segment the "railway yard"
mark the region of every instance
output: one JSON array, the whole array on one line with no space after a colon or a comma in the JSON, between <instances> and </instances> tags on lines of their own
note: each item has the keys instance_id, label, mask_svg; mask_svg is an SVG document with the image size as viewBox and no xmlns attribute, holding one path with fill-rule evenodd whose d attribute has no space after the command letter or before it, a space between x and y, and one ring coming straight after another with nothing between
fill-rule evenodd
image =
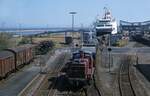
<instances>
[{"instance_id":1,"label":"railway yard","mask_svg":"<svg viewBox=\"0 0 150 96\"><path fill-rule=\"evenodd\" d=\"M150 48L149 39L145 38L146 32L144 34L140 33L130 32L130 30L135 26L130 26L130 22L128 26L127 24L123 25L125 21L121 22L120 28L122 28L122 33L116 33L117 29L116 22L112 21L110 13L107 9L104 17L106 18L100 19L96 23L94 32L69 32L51 33L47 32L39 34L33 36L29 36L19 37L22 41L16 46L8 48L3 49L0 53L0 96L150 96L150 65ZM114 26L108 25L106 28L108 22ZM12 38L16 40L16 37ZM102 26L103 23L105 26Z\"/></svg>"},{"instance_id":2,"label":"railway yard","mask_svg":"<svg viewBox=\"0 0 150 96\"><path fill-rule=\"evenodd\" d=\"M78 48L73 50L69 47L65 48L61 48L54 50L50 52L46 55L42 57L43 56L38 56L35 60L31 62L31 64L24 67L20 69L16 72L9 75L6 79L2 79L0 82L0 96L150 96L148 91L150 87L149 80L149 63L150 61L148 57L149 56L150 48L148 47L141 47L145 45L140 45L140 47L136 47L138 45L137 42L128 42L130 43L126 46L121 48L117 47L113 47L111 48L112 50L109 58L108 52L106 47L102 51L99 46L96 49L96 57L95 61L96 61L94 73L92 77L93 79L90 85L83 85L79 81L79 85L77 82L74 82L75 86L76 84L80 87L74 87L71 85L69 80L64 72L64 70L66 67L67 62L71 59L71 52L76 50L77 52ZM48 59L44 62L41 59L41 58L46 58ZM41 67L39 63L44 63L46 63ZM109 60L110 57L110 62Z\"/></svg>"},{"instance_id":3,"label":"railway yard","mask_svg":"<svg viewBox=\"0 0 150 96\"><path fill-rule=\"evenodd\" d=\"M150 13L147 11L150 10L150 0L126 0L122 1L110 0L42 0L0 0L0 77L0 96L150 96Z\"/></svg>"},{"instance_id":4,"label":"railway yard","mask_svg":"<svg viewBox=\"0 0 150 96\"><path fill-rule=\"evenodd\" d=\"M74 39L72 44L63 46L59 46L59 48L52 48L53 42L48 40L47 37L45 41L43 37L40 43L31 44L27 44L19 46L12 48L5 49L1 54L1 61L0 61L2 65L0 75L1 79L0 84L0 96L150 96L150 91L149 93L150 85L150 73L149 68L150 61L149 57L150 49L149 47L145 45L135 41L128 41L126 45L121 47L103 47L99 44L94 45L90 45L86 44L81 46L81 42L79 38ZM57 42L62 42L62 36L61 39ZM45 54L42 52L48 52ZM40 40L40 38L37 39Z\"/></svg>"},{"instance_id":5,"label":"railway yard","mask_svg":"<svg viewBox=\"0 0 150 96\"><path fill-rule=\"evenodd\" d=\"M47 40L43 40L43 37L41 42L32 45L30 44L22 45L17 47L5 49L1 54L3 57L1 61L3 67L0 67L2 71L1 71L0 75L1 79L0 84L0 96L150 96L149 90L150 88L150 73L149 68L150 61L149 57L150 49L149 47L143 44L133 41L129 41L126 46L120 47L103 47L99 44L95 45L84 45L80 46L81 41L77 38L73 40L73 44L67 45L57 48L50 50L47 49L52 47L52 42ZM43 52L47 52L44 56ZM58 41L61 42L62 40Z\"/></svg>"}]
</instances>

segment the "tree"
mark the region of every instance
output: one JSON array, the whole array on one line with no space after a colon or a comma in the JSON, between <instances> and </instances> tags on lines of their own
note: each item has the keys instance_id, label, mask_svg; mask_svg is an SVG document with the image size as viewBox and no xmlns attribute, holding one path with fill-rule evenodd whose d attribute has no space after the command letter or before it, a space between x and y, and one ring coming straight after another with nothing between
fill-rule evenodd
<instances>
[{"instance_id":1,"label":"tree","mask_svg":"<svg viewBox=\"0 0 150 96\"><path fill-rule=\"evenodd\" d=\"M11 38L12 38L12 34L4 32L0 32L0 50L2 50L6 48L11 47L12 43Z\"/></svg>"},{"instance_id":2,"label":"tree","mask_svg":"<svg viewBox=\"0 0 150 96\"><path fill-rule=\"evenodd\" d=\"M24 37L23 37L21 41L20 41L18 45L27 44L31 43L31 42L30 38Z\"/></svg>"}]
</instances>

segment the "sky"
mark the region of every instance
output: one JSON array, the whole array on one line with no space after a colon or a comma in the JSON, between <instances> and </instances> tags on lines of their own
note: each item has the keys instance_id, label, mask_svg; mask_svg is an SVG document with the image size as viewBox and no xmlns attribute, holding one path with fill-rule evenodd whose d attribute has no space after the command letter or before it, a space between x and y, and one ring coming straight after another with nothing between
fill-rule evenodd
<instances>
[{"instance_id":1,"label":"sky","mask_svg":"<svg viewBox=\"0 0 150 96\"><path fill-rule=\"evenodd\" d=\"M51 27L70 27L71 25L71 16L69 13L70 11L74 11L78 13L75 16L75 26L81 26L83 23L83 26L88 26L92 24L98 15L102 16L103 14L103 7L107 7L111 10L113 17L115 17L117 21L122 20L134 22L139 21L145 21L150 20L150 11L149 13L150 8L149 3L150 5L150 0L0 0L0 27Z\"/></svg>"}]
</instances>

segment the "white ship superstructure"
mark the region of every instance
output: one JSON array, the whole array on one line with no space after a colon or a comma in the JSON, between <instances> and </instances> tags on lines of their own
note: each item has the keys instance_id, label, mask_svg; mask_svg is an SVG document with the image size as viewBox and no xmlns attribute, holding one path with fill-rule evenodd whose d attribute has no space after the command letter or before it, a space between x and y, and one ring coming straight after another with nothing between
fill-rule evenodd
<instances>
[{"instance_id":1,"label":"white ship superstructure","mask_svg":"<svg viewBox=\"0 0 150 96\"><path fill-rule=\"evenodd\" d=\"M105 13L103 17L104 18L100 18L98 17L95 24L96 35L99 36L106 34L116 34L117 32L117 23L115 19L113 18L112 17L110 10L109 11L106 7L105 9Z\"/></svg>"}]
</instances>

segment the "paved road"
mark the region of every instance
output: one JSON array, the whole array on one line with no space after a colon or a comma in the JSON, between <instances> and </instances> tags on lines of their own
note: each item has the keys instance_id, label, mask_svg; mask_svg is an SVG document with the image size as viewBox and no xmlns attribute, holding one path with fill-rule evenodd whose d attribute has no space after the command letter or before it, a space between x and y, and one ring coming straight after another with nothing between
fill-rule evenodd
<instances>
[{"instance_id":1,"label":"paved road","mask_svg":"<svg viewBox=\"0 0 150 96\"><path fill-rule=\"evenodd\" d=\"M39 66L29 65L30 66L26 66L26 68L21 69L21 70L13 75L12 75L4 81L0 81L0 96L17 96L22 89L38 74L40 70ZM59 55L64 52L68 52L68 49L59 49L55 51L55 55L53 56L51 56L52 62L54 59L55 56L57 59L58 55ZM47 67L53 66L52 65L51 61L50 63L51 60L48 61L50 62L47 62Z\"/></svg>"},{"instance_id":2,"label":"paved road","mask_svg":"<svg viewBox=\"0 0 150 96\"><path fill-rule=\"evenodd\" d=\"M113 53L121 53L119 54L124 53L132 53L130 52L135 53L135 52L138 53L150 53L150 47L146 47L134 48L130 48L122 47L124 48L116 47L111 47L112 50L110 51ZM103 52L107 52L108 50L109 49L105 48L104 47Z\"/></svg>"},{"instance_id":3,"label":"paved road","mask_svg":"<svg viewBox=\"0 0 150 96\"><path fill-rule=\"evenodd\" d=\"M4 83L0 85L0 96L17 96L18 93L30 82L35 75L39 73L39 68L37 67L32 67L26 70L25 68L25 70L21 70L21 71L15 74L13 74L15 75L11 77L7 80L3 82Z\"/></svg>"}]
</instances>

